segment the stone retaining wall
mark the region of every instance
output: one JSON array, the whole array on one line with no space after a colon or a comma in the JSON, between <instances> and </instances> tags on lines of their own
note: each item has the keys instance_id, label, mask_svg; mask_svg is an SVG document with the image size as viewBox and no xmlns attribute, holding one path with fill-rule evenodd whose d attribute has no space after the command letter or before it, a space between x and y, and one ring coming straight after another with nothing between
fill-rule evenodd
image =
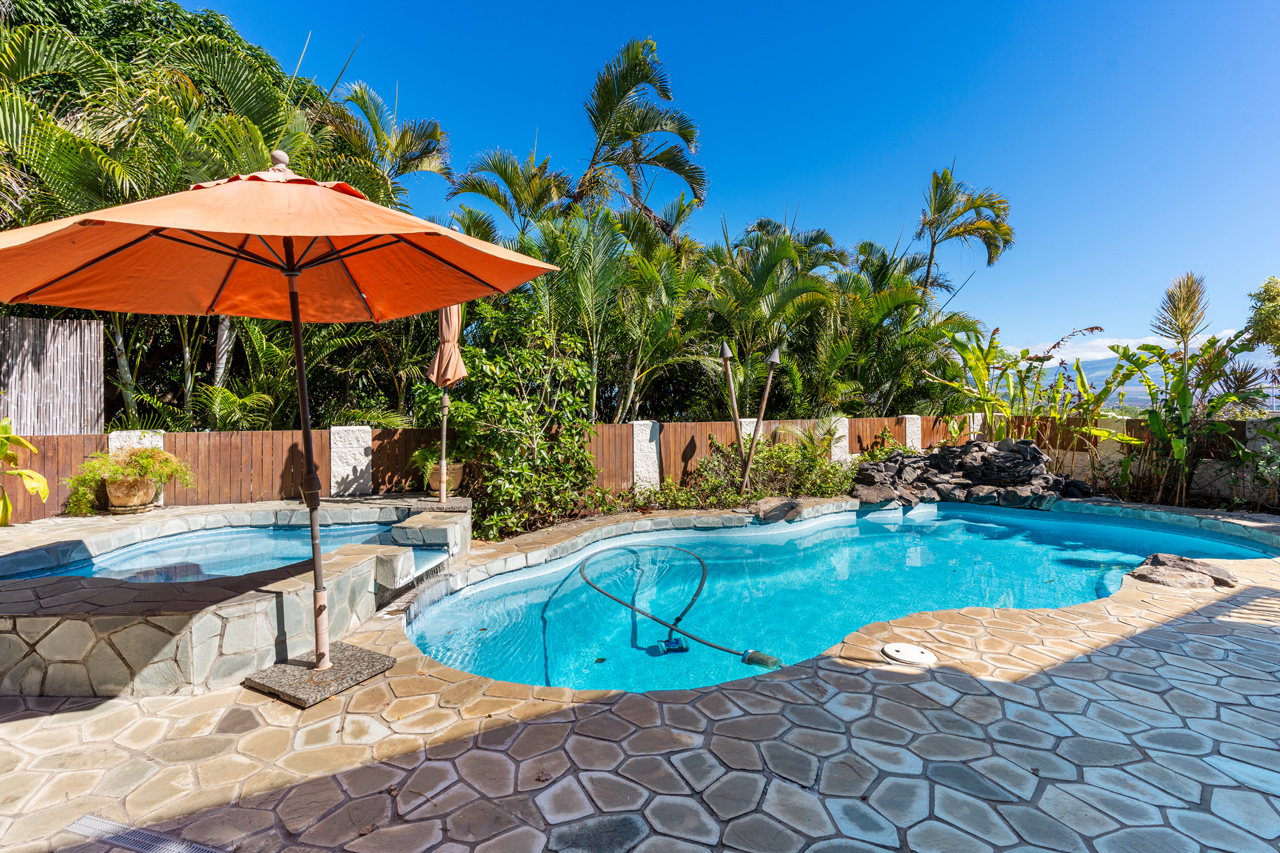
<instances>
[{"instance_id":1,"label":"stone retaining wall","mask_svg":"<svg viewBox=\"0 0 1280 853\"><path fill-rule=\"evenodd\" d=\"M305 563L239 577L171 584L127 582L95 577L41 578L0 583L0 673L0 695L141 696L200 693L239 683L244 677L278 661L292 659L314 650L311 565ZM330 623L333 639L340 639L374 614L375 555L345 552L340 548L324 557L325 582L330 594Z\"/></svg>"},{"instance_id":2,"label":"stone retaining wall","mask_svg":"<svg viewBox=\"0 0 1280 853\"><path fill-rule=\"evenodd\" d=\"M276 662L292 659L315 650L312 571L310 561L263 572L183 583L130 582L108 578L63 576L0 580L0 695L143 696L201 693L239 683L246 676ZM103 516L81 520L62 519L29 525L1 545L0 576L63 564L138 542L189 531L234 526L307 525L307 512L292 502L274 505L174 508L129 518ZM331 636L336 640L355 630L376 611L378 603L414 579L415 551L402 545L351 544L322 555L326 585L329 590ZM451 557L465 552L469 542L469 514L413 513L419 504L407 501L325 506L321 523L403 522L419 544L438 545Z\"/></svg>"}]
</instances>

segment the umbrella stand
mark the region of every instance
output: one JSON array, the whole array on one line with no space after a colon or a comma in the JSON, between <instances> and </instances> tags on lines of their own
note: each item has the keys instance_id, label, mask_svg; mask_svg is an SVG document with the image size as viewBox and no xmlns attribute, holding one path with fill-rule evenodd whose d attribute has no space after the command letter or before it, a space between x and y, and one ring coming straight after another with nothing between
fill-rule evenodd
<instances>
[{"instance_id":1,"label":"umbrella stand","mask_svg":"<svg viewBox=\"0 0 1280 853\"><path fill-rule=\"evenodd\" d=\"M328 669L332 664L329 653L329 635L327 593L324 580L318 516L321 485L315 466L302 336L298 287L298 271L294 269L284 272L289 283L291 318L303 445L305 470L302 486L303 499L308 508L314 580L315 670ZM293 240L286 236L284 243L287 266L294 267Z\"/></svg>"}]
</instances>

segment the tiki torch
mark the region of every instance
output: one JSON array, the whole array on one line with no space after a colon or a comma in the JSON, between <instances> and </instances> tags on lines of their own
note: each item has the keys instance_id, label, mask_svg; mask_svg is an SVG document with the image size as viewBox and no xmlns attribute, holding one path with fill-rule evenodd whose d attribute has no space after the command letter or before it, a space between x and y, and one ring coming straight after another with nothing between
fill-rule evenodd
<instances>
[{"instance_id":1,"label":"tiki torch","mask_svg":"<svg viewBox=\"0 0 1280 853\"><path fill-rule=\"evenodd\" d=\"M780 353L776 347L766 360L768 371L766 382L763 392L758 416L753 433L749 451L747 456L744 474L740 492L745 493L749 483L750 472L758 439L762 428L773 375L776 368L780 363Z\"/></svg>"},{"instance_id":2,"label":"tiki torch","mask_svg":"<svg viewBox=\"0 0 1280 853\"><path fill-rule=\"evenodd\" d=\"M724 366L725 376L737 442L739 449L740 457L745 465L745 452L741 432L741 423L730 361L732 357L732 353L727 342L722 342L721 357Z\"/></svg>"}]
</instances>

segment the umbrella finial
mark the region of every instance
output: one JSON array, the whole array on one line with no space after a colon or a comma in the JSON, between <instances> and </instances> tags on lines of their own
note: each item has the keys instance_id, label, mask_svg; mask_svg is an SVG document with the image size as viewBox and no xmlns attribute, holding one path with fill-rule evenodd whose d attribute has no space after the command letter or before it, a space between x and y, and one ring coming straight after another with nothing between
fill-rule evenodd
<instances>
[{"instance_id":1,"label":"umbrella finial","mask_svg":"<svg viewBox=\"0 0 1280 853\"><path fill-rule=\"evenodd\" d=\"M287 170L289 160L289 156L285 151L277 149L272 151L270 155L272 166L272 170Z\"/></svg>"}]
</instances>

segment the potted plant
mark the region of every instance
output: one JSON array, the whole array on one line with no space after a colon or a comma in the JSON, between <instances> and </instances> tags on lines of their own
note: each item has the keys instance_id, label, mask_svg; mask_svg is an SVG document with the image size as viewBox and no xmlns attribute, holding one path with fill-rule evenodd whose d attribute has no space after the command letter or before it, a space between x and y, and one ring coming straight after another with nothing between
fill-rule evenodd
<instances>
[{"instance_id":1,"label":"potted plant","mask_svg":"<svg viewBox=\"0 0 1280 853\"><path fill-rule=\"evenodd\" d=\"M170 481L176 481L185 486L193 485L194 479L190 469L173 455L158 448L138 447L113 453L95 453L81 465L77 474L65 480L70 489L66 512L71 515L91 515L97 509L99 485L104 486L110 511L116 514L128 514L148 511L152 507L161 488Z\"/></svg>"},{"instance_id":2,"label":"potted plant","mask_svg":"<svg viewBox=\"0 0 1280 853\"><path fill-rule=\"evenodd\" d=\"M431 493L439 494L440 488L440 448L438 443L434 443L419 448L410 456L409 467L423 475L426 488ZM449 462L448 467L448 488L450 493L455 492L461 482L465 466L463 462Z\"/></svg>"}]
</instances>

